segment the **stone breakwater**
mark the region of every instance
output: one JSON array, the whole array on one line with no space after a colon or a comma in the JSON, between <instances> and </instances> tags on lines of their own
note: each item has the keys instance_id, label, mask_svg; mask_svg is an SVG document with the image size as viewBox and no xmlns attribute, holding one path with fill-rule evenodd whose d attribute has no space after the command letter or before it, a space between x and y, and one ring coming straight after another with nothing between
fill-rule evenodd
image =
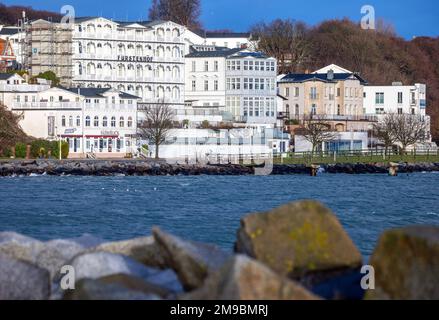
<instances>
[{"instance_id":1,"label":"stone breakwater","mask_svg":"<svg viewBox=\"0 0 439 320\"><path fill-rule=\"evenodd\" d=\"M363 257L334 214L320 203L312 201L302 201L289 204L267 212L250 214L242 218L233 252L226 252L213 245L185 240L154 226L151 236L116 242L107 242L89 235L74 239L61 239L44 242L11 232L0 232L0 300L9 299L40 300L50 299L81 300L306 300L333 299L439 299L439 227L418 226L389 230L383 233L369 262L374 269L374 283L362 281ZM365 290L364 283L374 286L375 290ZM65 267L69 268L67 273L61 271Z\"/></svg>"},{"instance_id":2,"label":"stone breakwater","mask_svg":"<svg viewBox=\"0 0 439 320\"><path fill-rule=\"evenodd\" d=\"M108 176L115 175L138 176L183 175L251 175L255 174L255 167L249 166L230 164L213 165L205 164L169 164L164 161L118 160L75 160L51 161L47 160L15 161L0 161L0 176L29 175L69 175L84 176L88 175L97 176ZM364 164L359 163L355 164L330 164L320 165L321 172L332 173L361 174L383 174L388 173L389 167L389 163L378 163ZM301 174L310 174L310 166L298 164L282 165L275 164L272 167L267 165L265 169L260 171L276 175ZM439 163L400 163L397 170L401 173L424 172L439 171Z\"/></svg>"}]
</instances>

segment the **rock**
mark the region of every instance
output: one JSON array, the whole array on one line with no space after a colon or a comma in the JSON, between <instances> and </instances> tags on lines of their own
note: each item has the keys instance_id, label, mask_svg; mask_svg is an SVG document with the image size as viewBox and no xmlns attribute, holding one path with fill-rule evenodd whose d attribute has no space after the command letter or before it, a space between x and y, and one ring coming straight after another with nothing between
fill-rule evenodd
<instances>
[{"instance_id":1,"label":"rock","mask_svg":"<svg viewBox=\"0 0 439 320\"><path fill-rule=\"evenodd\" d=\"M45 243L43 248L38 254L35 260L36 265L43 268L47 269L50 273L52 279L56 277L60 272L62 267L67 264L70 259L77 255L85 250L85 247L76 242L69 240L52 240Z\"/></svg>"},{"instance_id":2,"label":"rock","mask_svg":"<svg viewBox=\"0 0 439 320\"><path fill-rule=\"evenodd\" d=\"M179 281L177 276L173 270L161 270L148 267L126 256L103 252L86 252L75 257L67 264L74 268L75 272L75 283L83 279L88 279L95 280L116 275L126 275L139 278L153 285L159 286L168 291L177 294L182 292L183 288ZM60 274L54 279L51 299L60 299L63 294L60 284L63 275Z\"/></svg>"},{"instance_id":3,"label":"rock","mask_svg":"<svg viewBox=\"0 0 439 320\"><path fill-rule=\"evenodd\" d=\"M366 294L367 299L423 300L439 300L439 227L427 226L414 226L386 231L380 238L377 246L371 258L370 263L375 269L375 290L369 290Z\"/></svg>"},{"instance_id":4,"label":"rock","mask_svg":"<svg viewBox=\"0 0 439 320\"><path fill-rule=\"evenodd\" d=\"M160 249L152 236L148 237L138 238L136 239L116 242L104 243L92 249L92 251L102 251L111 253L120 254L127 256L139 262L148 266L159 268L165 268L165 263L163 255Z\"/></svg>"},{"instance_id":5,"label":"rock","mask_svg":"<svg viewBox=\"0 0 439 320\"><path fill-rule=\"evenodd\" d=\"M177 274L183 286L187 290L191 290L200 287L203 283L205 278L214 271L219 269L226 261L229 255L217 247L213 245L198 243L190 241L186 241L162 231L158 228L153 228L153 234L156 241L165 253L166 262Z\"/></svg>"},{"instance_id":6,"label":"rock","mask_svg":"<svg viewBox=\"0 0 439 320\"><path fill-rule=\"evenodd\" d=\"M28 237L12 232L0 232L0 253L2 253L13 258L30 262L32 263L35 262L38 255L44 247L44 243L35 239Z\"/></svg>"},{"instance_id":7,"label":"rock","mask_svg":"<svg viewBox=\"0 0 439 320\"><path fill-rule=\"evenodd\" d=\"M181 300L315 300L320 298L309 292L299 284L284 277L278 275L268 268L259 262L243 255L236 255L230 259L221 269L207 278L203 287L190 293L181 296Z\"/></svg>"},{"instance_id":8,"label":"rock","mask_svg":"<svg viewBox=\"0 0 439 320\"><path fill-rule=\"evenodd\" d=\"M342 269L358 268L362 263L361 254L347 234L334 214L320 203L313 201L302 201L289 204L265 213L257 213L246 216L241 221L241 226L238 232L236 247L237 252L246 254L262 262L280 274L295 278L299 278L311 273Z\"/></svg>"},{"instance_id":9,"label":"rock","mask_svg":"<svg viewBox=\"0 0 439 320\"><path fill-rule=\"evenodd\" d=\"M113 282L103 279L82 279L75 285L75 290L67 291L63 298L65 300L160 300L160 296L150 293L145 293L140 290L133 290L124 286L117 282Z\"/></svg>"},{"instance_id":10,"label":"rock","mask_svg":"<svg viewBox=\"0 0 439 320\"><path fill-rule=\"evenodd\" d=\"M76 281L86 278L91 279L98 279L107 276L117 274L125 274L137 276L141 278L146 278L157 272L157 270L147 267L127 257L120 255L102 252L96 252L94 253L86 253L76 256L69 264L74 268Z\"/></svg>"},{"instance_id":11,"label":"rock","mask_svg":"<svg viewBox=\"0 0 439 320\"><path fill-rule=\"evenodd\" d=\"M44 300L49 298L50 292L50 285L49 272L27 262L18 260L9 256L0 253L0 300Z\"/></svg>"}]
</instances>

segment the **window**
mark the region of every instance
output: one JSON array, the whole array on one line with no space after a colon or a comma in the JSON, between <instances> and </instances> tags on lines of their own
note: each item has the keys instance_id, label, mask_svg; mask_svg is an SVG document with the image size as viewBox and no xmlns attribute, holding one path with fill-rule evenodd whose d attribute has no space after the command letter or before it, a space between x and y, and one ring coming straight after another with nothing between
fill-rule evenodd
<instances>
[{"instance_id":1,"label":"window","mask_svg":"<svg viewBox=\"0 0 439 320\"><path fill-rule=\"evenodd\" d=\"M218 80L214 80L214 90L217 91L218 91L218 85L219 87L218 83Z\"/></svg>"},{"instance_id":2,"label":"window","mask_svg":"<svg viewBox=\"0 0 439 320\"><path fill-rule=\"evenodd\" d=\"M339 88L337 88L337 97L340 97L341 93L341 89Z\"/></svg>"},{"instance_id":3,"label":"window","mask_svg":"<svg viewBox=\"0 0 439 320\"><path fill-rule=\"evenodd\" d=\"M61 125L63 127L67 126L66 125L66 117L64 116L62 116Z\"/></svg>"},{"instance_id":4,"label":"window","mask_svg":"<svg viewBox=\"0 0 439 320\"><path fill-rule=\"evenodd\" d=\"M288 97L289 97L289 88L285 88L285 96Z\"/></svg>"},{"instance_id":5,"label":"window","mask_svg":"<svg viewBox=\"0 0 439 320\"><path fill-rule=\"evenodd\" d=\"M85 123L86 127L90 127L91 121L90 116L86 116L86 122Z\"/></svg>"},{"instance_id":6,"label":"window","mask_svg":"<svg viewBox=\"0 0 439 320\"><path fill-rule=\"evenodd\" d=\"M124 123L124 117L120 117L119 123L119 127L123 128L125 124Z\"/></svg>"},{"instance_id":7,"label":"window","mask_svg":"<svg viewBox=\"0 0 439 320\"><path fill-rule=\"evenodd\" d=\"M295 106L295 114L296 116L299 115L299 106L297 103Z\"/></svg>"},{"instance_id":8,"label":"window","mask_svg":"<svg viewBox=\"0 0 439 320\"><path fill-rule=\"evenodd\" d=\"M402 108L398 108L397 112L398 110L398 114L402 114L403 113L403 109Z\"/></svg>"},{"instance_id":9,"label":"window","mask_svg":"<svg viewBox=\"0 0 439 320\"><path fill-rule=\"evenodd\" d=\"M116 117L113 116L111 119L111 127L116 127Z\"/></svg>"},{"instance_id":10,"label":"window","mask_svg":"<svg viewBox=\"0 0 439 320\"><path fill-rule=\"evenodd\" d=\"M131 128L133 124L133 120L132 117L128 117L127 125L130 129Z\"/></svg>"},{"instance_id":11,"label":"window","mask_svg":"<svg viewBox=\"0 0 439 320\"><path fill-rule=\"evenodd\" d=\"M102 126L105 127L109 126L108 125L108 119L105 115L103 118Z\"/></svg>"},{"instance_id":12,"label":"window","mask_svg":"<svg viewBox=\"0 0 439 320\"><path fill-rule=\"evenodd\" d=\"M299 95L299 87L295 87L295 97L298 97Z\"/></svg>"},{"instance_id":13,"label":"window","mask_svg":"<svg viewBox=\"0 0 439 320\"><path fill-rule=\"evenodd\" d=\"M209 90L209 84L208 80L205 80L204 83L204 90L207 91Z\"/></svg>"},{"instance_id":14,"label":"window","mask_svg":"<svg viewBox=\"0 0 439 320\"><path fill-rule=\"evenodd\" d=\"M196 72L196 61L192 61L192 72Z\"/></svg>"},{"instance_id":15,"label":"window","mask_svg":"<svg viewBox=\"0 0 439 320\"><path fill-rule=\"evenodd\" d=\"M94 118L94 127L99 127L99 118L100 117L96 116Z\"/></svg>"},{"instance_id":16,"label":"window","mask_svg":"<svg viewBox=\"0 0 439 320\"><path fill-rule=\"evenodd\" d=\"M218 72L217 71L219 70L219 66L218 61L215 61L214 64L214 71Z\"/></svg>"},{"instance_id":17,"label":"window","mask_svg":"<svg viewBox=\"0 0 439 320\"><path fill-rule=\"evenodd\" d=\"M196 81L194 80L192 80L192 91L196 91Z\"/></svg>"},{"instance_id":18,"label":"window","mask_svg":"<svg viewBox=\"0 0 439 320\"><path fill-rule=\"evenodd\" d=\"M398 92L398 104L402 104L403 102L403 93L402 92Z\"/></svg>"},{"instance_id":19,"label":"window","mask_svg":"<svg viewBox=\"0 0 439 320\"><path fill-rule=\"evenodd\" d=\"M81 126L81 121L80 116L77 116L76 119L76 126L79 127Z\"/></svg>"},{"instance_id":20,"label":"window","mask_svg":"<svg viewBox=\"0 0 439 320\"><path fill-rule=\"evenodd\" d=\"M69 116L69 127L73 127L73 116Z\"/></svg>"},{"instance_id":21,"label":"window","mask_svg":"<svg viewBox=\"0 0 439 320\"><path fill-rule=\"evenodd\" d=\"M207 61L205 61L204 66L204 71L207 72L209 71L209 62Z\"/></svg>"},{"instance_id":22,"label":"window","mask_svg":"<svg viewBox=\"0 0 439 320\"><path fill-rule=\"evenodd\" d=\"M246 72L249 68L249 62L248 61L244 61L244 69Z\"/></svg>"},{"instance_id":23,"label":"window","mask_svg":"<svg viewBox=\"0 0 439 320\"><path fill-rule=\"evenodd\" d=\"M316 115L317 110L316 109L316 104L312 104L311 110L311 114L314 115Z\"/></svg>"},{"instance_id":24,"label":"window","mask_svg":"<svg viewBox=\"0 0 439 320\"><path fill-rule=\"evenodd\" d=\"M337 106L337 115L341 115L341 108L339 104Z\"/></svg>"},{"instance_id":25,"label":"window","mask_svg":"<svg viewBox=\"0 0 439 320\"><path fill-rule=\"evenodd\" d=\"M384 93L376 93L376 97L375 102L377 104L384 104Z\"/></svg>"},{"instance_id":26,"label":"window","mask_svg":"<svg viewBox=\"0 0 439 320\"><path fill-rule=\"evenodd\" d=\"M317 98L318 100L317 89L316 87L311 87L310 99L316 100Z\"/></svg>"}]
</instances>

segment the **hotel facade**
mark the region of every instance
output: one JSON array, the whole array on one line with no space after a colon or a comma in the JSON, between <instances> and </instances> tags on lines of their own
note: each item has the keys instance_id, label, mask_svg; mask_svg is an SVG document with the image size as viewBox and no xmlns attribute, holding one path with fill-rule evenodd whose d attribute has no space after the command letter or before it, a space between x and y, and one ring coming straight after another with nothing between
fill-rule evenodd
<instances>
[{"instance_id":1,"label":"hotel facade","mask_svg":"<svg viewBox=\"0 0 439 320\"><path fill-rule=\"evenodd\" d=\"M192 46L191 51L186 57L186 102L194 108L215 108L226 113L232 121L259 124L276 124L277 98L276 84L277 68L276 59L260 53L238 48L232 49L210 46Z\"/></svg>"},{"instance_id":2,"label":"hotel facade","mask_svg":"<svg viewBox=\"0 0 439 320\"><path fill-rule=\"evenodd\" d=\"M143 103L153 104L164 101L176 108L183 108L184 104L184 27L169 21L141 22L118 22L100 17L94 18L78 18L73 25L57 23L44 20L37 20L32 22L27 26L26 39L29 54L26 63L32 76L52 69L60 78L62 85L68 87L99 88L111 88L140 97Z\"/></svg>"}]
</instances>

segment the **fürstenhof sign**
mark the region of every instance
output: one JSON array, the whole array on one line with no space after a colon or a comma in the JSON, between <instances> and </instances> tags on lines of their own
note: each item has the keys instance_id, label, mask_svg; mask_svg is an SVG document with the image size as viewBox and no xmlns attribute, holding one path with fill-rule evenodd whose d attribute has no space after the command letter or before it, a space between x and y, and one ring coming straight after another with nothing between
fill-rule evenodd
<instances>
[{"instance_id":1,"label":"f\u00fcrstenhof sign","mask_svg":"<svg viewBox=\"0 0 439 320\"><path fill-rule=\"evenodd\" d=\"M118 61L122 61L137 62L152 62L153 60L153 58L149 56L128 56L118 55Z\"/></svg>"}]
</instances>

